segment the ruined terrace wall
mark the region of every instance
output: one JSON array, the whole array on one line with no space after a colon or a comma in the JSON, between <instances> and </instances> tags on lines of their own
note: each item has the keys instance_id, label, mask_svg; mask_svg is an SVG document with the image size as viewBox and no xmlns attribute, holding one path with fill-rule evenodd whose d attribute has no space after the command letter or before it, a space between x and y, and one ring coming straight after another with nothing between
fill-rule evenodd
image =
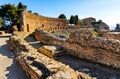
<instances>
[{"instance_id":1,"label":"ruined terrace wall","mask_svg":"<svg viewBox=\"0 0 120 79\"><path fill-rule=\"evenodd\" d=\"M120 32L102 32L101 34L101 38L102 37L113 39L120 40Z\"/></svg>"},{"instance_id":2,"label":"ruined terrace wall","mask_svg":"<svg viewBox=\"0 0 120 79\"><path fill-rule=\"evenodd\" d=\"M21 22L20 20L21 24L20 22L21 26L25 27L24 28L24 32L31 32L35 31L35 29L39 28L48 32L56 31L60 30L69 29L78 29L82 27L83 27L87 28L85 27L91 28L93 27L83 26L70 26L68 25L66 20L56 18L52 18L43 16L39 16L28 12L23 12L21 15Z\"/></svg>"},{"instance_id":3,"label":"ruined terrace wall","mask_svg":"<svg viewBox=\"0 0 120 79\"><path fill-rule=\"evenodd\" d=\"M79 73L75 71L68 66L65 65L50 58L38 52L37 51L37 50L33 48L33 47L29 45L24 41L20 39L17 37L10 37L9 42L8 40L8 45L9 49L10 49L15 53L17 61L19 62L22 68L26 73L29 79L59 79L61 77L65 79L79 79L79 75L80 77ZM88 79L84 77L83 77L84 79ZM82 78L82 74L81 76Z\"/></svg>"},{"instance_id":4,"label":"ruined terrace wall","mask_svg":"<svg viewBox=\"0 0 120 79\"><path fill-rule=\"evenodd\" d=\"M37 28L40 28L47 31L61 29L66 25L66 20L59 19L42 16L39 16L31 13L25 12L23 12L21 16L21 26L24 26L24 30L25 32L28 31L33 31Z\"/></svg>"},{"instance_id":5,"label":"ruined terrace wall","mask_svg":"<svg viewBox=\"0 0 120 79\"><path fill-rule=\"evenodd\" d=\"M39 30L36 30L35 35L36 38L42 42L46 44L54 45L58 45L63 47L67 50L69 51L68 54L81 58L91 60L91 61L103 64L114 67L119 68L120 68L120 41L111 39L107 39L100 37L94 37L92 32L85 29L82 29L82 30L74 32L75 33L71 34L69 39L64 41L65 40L60 40L53 37L49 35L49 33Z\"/></svg>"},{"instance_id":6,"label":"ruined terrace wall","mask_svg":"<svg viewBox=\"0 0 120 79\"><path fill-rule=\"evenodd\" d=\"M80 72L74 70L67 65L63 64L62 63L55 60L44 55L39 52L20 37L24 35L25 34L20 35L18 36L14 36L10 37L8 41L7 42L8 48L13 51L17 60L20 64L22 68L26 73L28 77L28 79L61 79L59 78L68 79L95 79L97 78L91 77L87 74Z\"/></svg>"}]
</instances>

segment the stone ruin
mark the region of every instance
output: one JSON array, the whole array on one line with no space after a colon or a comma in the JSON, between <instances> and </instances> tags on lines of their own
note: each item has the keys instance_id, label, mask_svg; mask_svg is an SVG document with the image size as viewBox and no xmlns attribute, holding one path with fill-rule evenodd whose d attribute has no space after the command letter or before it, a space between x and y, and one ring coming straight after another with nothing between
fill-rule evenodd
<instances>
[{"instance_id":1,"label":"stone ruin","mask_svg":"<svg viewBox=\"0 0 120 79\"><path fill-rule=\"evenodd\" d=\"M36 39L46 44L53 45L57 45L61 46L66 49L66 50L70 52L68 54L84 59L91 60L91 61L103 64L114 67L119 68L120 68L120 41L111 39L109 39L101 37L96 37L93 35L92 28L90 31L90 28L82 28L78 30L77 30L70 35L68 39L64 40L62 40L58 38L53 37L52 35L47 32L46 34L44 31L38 29L35 31L35 35Z\"/></svg>"},{"instance_id":2,"label":"stone ruin","mask_svg":"<svg viewBox=\"0 0 120 79\"><path fill-rule=\"evenodd\" d=\"M39 28L45 31L50 32L54 31L55 30L56 31L66 29L77 29L81 27L79 26L72 27L71 25L71 28L68 24L67 26L67 21L63 19L52 18L48 17L35 15L27 12L23 12L21 15L21 22L20 20L21 27L22 27L24 32L34 32L35 30L35 29Z\"/></svg>"},{"instance_id":3,"label":"stone ruin","mask_svg":"<svg viewBox=\"0 0 120 79\"><path fill-rule=\"evenodd\" d=\"M54 58L50 58L49 56L44 55L44 54L37 51L38 50L34 48L27 43L24 39L26 37L30 34L34 32L34 34L35 38L46 45L57 45L62 47L67 51L69 51L66 53L76 57L89 60L94 62L99 63L116 68L120 69L120 41L115 39L112 39L104 37L97 37L93 35L93 30L95 30L91 27L81 26L70 26L66 25L66 21L64 20L35 15L27 12L23 12L21 16L21 25L24 31L16 36L12 36L8 41L8 45L9 49L13 51L15 53L17 61L19 62L22 68L26 73L29 79L97 79L89 76L89 75L82 72L80 72L76 71L67 65L64 64L58 61L54 60ZM73 30L65 36L60 34L56 35L53 35L59 31L63 31L64 30L66 31Z\"/></svg>"}]
</instances>

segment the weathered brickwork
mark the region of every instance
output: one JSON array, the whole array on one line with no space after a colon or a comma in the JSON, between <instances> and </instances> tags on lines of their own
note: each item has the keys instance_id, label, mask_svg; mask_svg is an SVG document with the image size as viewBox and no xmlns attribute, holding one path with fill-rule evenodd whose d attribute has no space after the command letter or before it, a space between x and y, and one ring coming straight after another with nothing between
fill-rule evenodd
<instances>
[{"instance_id":1,"label":"weathered brickwork","mask_svg":"<svg viewBox=\"0 0 120 79\"><path fill-rule=\"evenodd\" d=\"M25 12L22 13L21 21L21 25L25 26L24 27L24 31L29 31L27 32L32 31L33 31L37 28L41 28L41 29L49 31L50 30L57 30L59 28L64 28L62 27L66 25L66 20L56 19L57 18L52 18L41 16L35 15L31 13Z\"/></svg>"},{"instance_id":2,"label":"weathered brickwork","mask_svg":"<svg viewBox=\"0 0 120 79\"><path fill-rule=\"evenodd\" d=\"M35 33L35 37L40 41L46 44L51 44L58 45L63 47L69 51L68 54L70 54L77 57L90 60L94 62L102 63L103 64L114 67L119 68L120 68L120 41L111 39L108 39L100 37L94 37L94 36L91 30L85 29L85 28L74 32L70 35L69 39L65 40L61 40L53 37L47 32L42 31L40 30L36 30Z\"/></svg>"},{"instance_id":3,"label":"weathered brickwork","mask_svg":"<svg viewBox=\"0 0 120 79\"><path fill-rule=\"evenodd\" d=\"M52 18L43 16L39 16L31 13L25 12L24 11L21 15L21 22L20 20L21 24L20 22L22 28L20 28L24 30L24 32L34 32L35 30L35 29L39 28L46 31L50 32L59 30L68 29L78 29L82 27L83 26L70 26L68 25L66 20L56 18Z\"/></svg>"}]
</instances>

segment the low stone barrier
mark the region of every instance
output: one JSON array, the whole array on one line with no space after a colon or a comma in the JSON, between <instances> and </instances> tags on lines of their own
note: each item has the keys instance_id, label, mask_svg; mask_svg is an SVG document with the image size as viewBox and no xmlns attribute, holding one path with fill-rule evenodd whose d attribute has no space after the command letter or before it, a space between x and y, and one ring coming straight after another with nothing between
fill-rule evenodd
<instances>
[{"instance_id":1,"label":"low stone barrier","mask_svg":"<svg viewBox=\"0 0 120 79\"><path fill-rule=\"evenodd\" d=\"M101 38L102 37L113 39L120 40L120 32L102 32L101 34Z\"/></svg>"},{"instance_id":2,"label":"low stone barrier","mask_svg":"<svg viewBox=\"0 0 120 79\"><path fill-rule=\"evenodd\" d=\"M74 32L70 35L69 39L65 40L61 40L56 38L53 37L55 36L49 36L51 35L47 32L42 31L38 29L38 30L35 31L35 35L36 39L37 39L42 42L46 44L53 45L58 45L64 48L68 51L69 51L68 54L81 58L85 59L98 63L104 64L112 67L119 68L120 68L120 41L112 39L110 39L99 37L94 37L93 32L91 31L89 31L85 29L79 30Z\"/></svg>"},{"instance_id":3,"label":"low stone barrier","mask_svg":"<svg viewBox=\"0 0 120 79\"><path fill-rule=\"evenodd\" d=\"M0 31L0 35L4 35L5 33L5 31Z\"/></svg>"},{"instance_id":4,"label":"low stone barrier","mask_svg":"<svg viewBox=\"0 0 120 79\"><path fill-rule=\"evenodd\" d=\"M26 73L29 79L62 79L60 78L65 79L90 79L93 77L91 77L88 75L87 75L84 73L79 72L75 71L68 66L65 65L60 62L56 61L55 60L48 57L38 52L37 53L37 49L34 49L32 46L28 45L28 43L27 42L23 40L18 37L14 36L10 37L8 41L7 41L9 49L11 50L15 53L17 61L19 62L22 68ZM94 79L96 79L96 78L92 78Z\"/></svg>"}]
</instances>

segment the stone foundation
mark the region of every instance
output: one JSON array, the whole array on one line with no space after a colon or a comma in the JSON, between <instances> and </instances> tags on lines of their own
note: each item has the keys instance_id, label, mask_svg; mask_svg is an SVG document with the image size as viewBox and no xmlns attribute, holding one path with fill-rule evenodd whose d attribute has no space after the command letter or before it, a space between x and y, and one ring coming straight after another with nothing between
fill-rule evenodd
<instances>
[{"instance_id":1,"label":"stone foundation","mask_svg":"<svg viewBox=\"0 0 120 79\"><path fill-rule=\"evenodd\" d=\"M48 57L38 52L37 49L35 49L29 45L28 44L28 43L20 38L21 37L12 36L8 41L8 45L9 49L13 51L15 53L17 61L19 62L22 68L26 73L29 79L62 79L60 78L65 79L91 79L91 77L86 74L79 72L75 71L68 66L65 65L60 62L56 61L55 60ZM93 79L95 79L94 77Z\"/></svg>"},{"instance_id":2,"label":"stone foundation","mask_svg":"<svg viewBox=\"0 0 120 79\"><path fill-rule=\"evenodd\" d=\"M47 32L41 31L42 30L37 30L35 31L35 35L36 39L37 39L42 42L46 44L53 45L58 45L64 48L69 51L68 54L81 58L85 59L98 63L104 64L112 67L119 68L120 68L120 41L111 39L108 39L100 37L95 37L93 36L93 32L91 30L81 29L77 31L76 31L70 35L70 37L66 40L62 40L55 38L53 37L55 36L49 36L51 35Z\"/></svg>"},{"instance_id":3,"label":"stone foundation","mask_svg":"<svg viewBox=\"0 0 120 79\"><path fill-rule=\"evenodd\" d=\"M0 31L0 35L4 35L5 33L5 31Z\"/></svg>"},{"instance_id":4,"label":"stone foundation","mask_svg":"<svg viewBox=\"0 0 120 79\"><path fill-rule=\"evenodd\" d=\"M101 37L103 37L113 39L120 40L120 32L103 32L102 34L101 32Z\"/></svg>"}]
</instances>

